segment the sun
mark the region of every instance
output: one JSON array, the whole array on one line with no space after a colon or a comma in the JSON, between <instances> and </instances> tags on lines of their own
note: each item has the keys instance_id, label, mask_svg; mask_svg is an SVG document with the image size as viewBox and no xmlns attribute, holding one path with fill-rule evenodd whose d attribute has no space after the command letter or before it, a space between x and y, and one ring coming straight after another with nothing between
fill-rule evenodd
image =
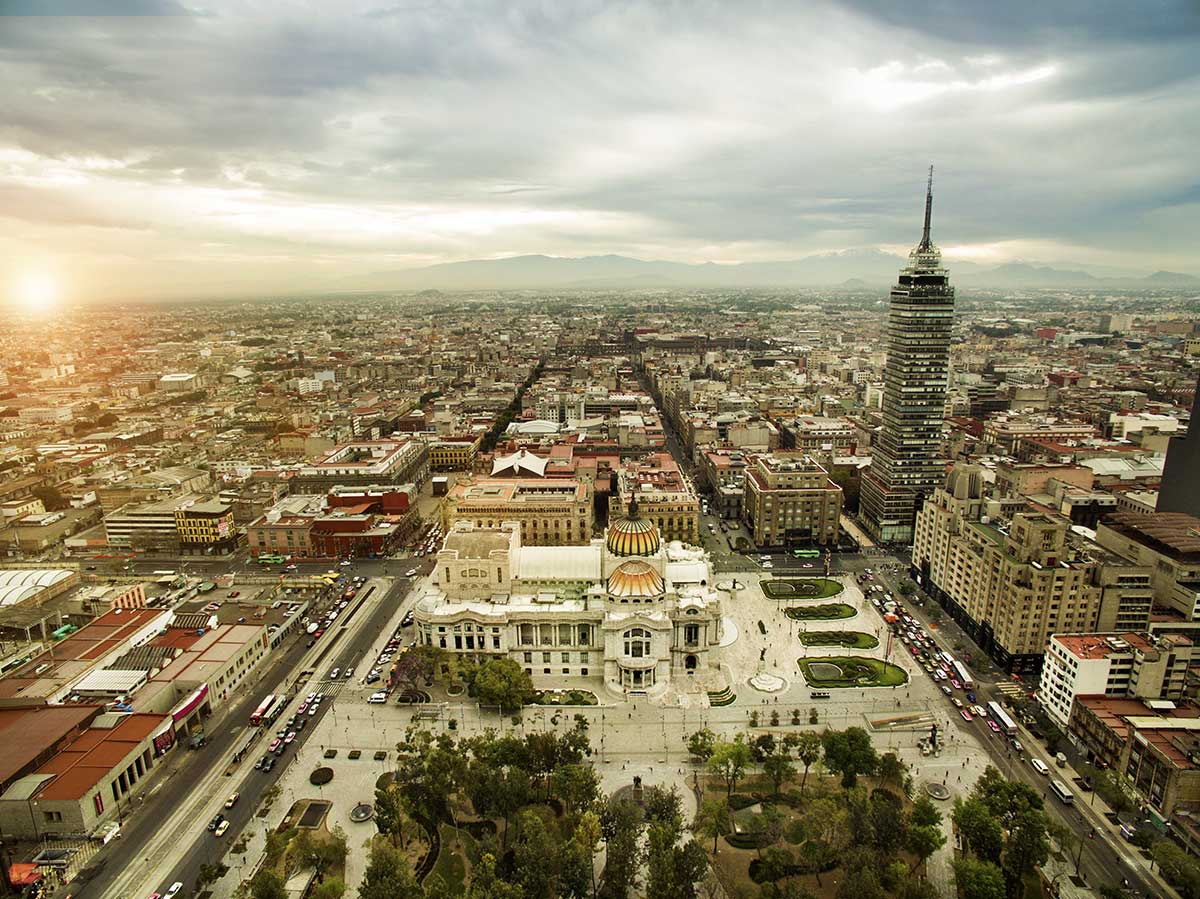
<instances>
[{"instance_id":1,"label":"sun","mask_svg":"<svg viewBox=\"0 0 1200 899\"><path fill-rule=\"evenodd\" d=\"M40 315L49 313L57 307L61 293L60 284L54 276L44 271L29 271L18 276L13 284L12 297L14 305L27 313Z\"/></svg>"}]
</instances>

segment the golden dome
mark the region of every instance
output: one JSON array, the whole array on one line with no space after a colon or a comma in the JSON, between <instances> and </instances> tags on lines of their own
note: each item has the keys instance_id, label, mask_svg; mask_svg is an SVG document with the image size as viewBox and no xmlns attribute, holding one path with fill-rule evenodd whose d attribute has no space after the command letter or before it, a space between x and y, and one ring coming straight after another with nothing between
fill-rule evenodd
<instances>
[{"instance_id":1,"label":"golden dome","mask_svg":"<svg viewBox=\"0 0 1200 899\"><path fill-rule=\"evenodd\" d=\"M607 590L610 595L616 597L636 597L643 598L661 596L665 591L665 583L660 573L645 561L634 559L623 563L614 570L607 580Z\"/></svg>"},{"instance_id":2,"label":"golden dome","mask_svg":"<svg viewBox=\"0 0 1200 899\"><path fill-rule=\"evenodd\" d=\"M660 537L657 527L650 521L639 516L635 497L630 504L628 515L612 523L608 530L606 545L609 552L617 556L646 556L656 554L660 545Z\"/></svg>"}]
</instances>

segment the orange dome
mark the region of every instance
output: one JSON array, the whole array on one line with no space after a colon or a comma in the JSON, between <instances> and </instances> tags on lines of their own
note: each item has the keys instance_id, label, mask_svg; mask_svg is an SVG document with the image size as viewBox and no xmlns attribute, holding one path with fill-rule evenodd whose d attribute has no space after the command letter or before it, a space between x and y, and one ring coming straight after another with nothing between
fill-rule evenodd
<instances>
[{"instance_id":1,"label":"orange dome","mask_svg":"<svg viewBox=\"0 0 1200 899\"><path fill-rule=\"evenodd\" d=\"M658 571L644 561L634 559L623 563L614 570L607 580L607 590L610 595L616 597L636 597L643 598L659 596L665 592L665 583Z\"/></svg>"}]
</instances>

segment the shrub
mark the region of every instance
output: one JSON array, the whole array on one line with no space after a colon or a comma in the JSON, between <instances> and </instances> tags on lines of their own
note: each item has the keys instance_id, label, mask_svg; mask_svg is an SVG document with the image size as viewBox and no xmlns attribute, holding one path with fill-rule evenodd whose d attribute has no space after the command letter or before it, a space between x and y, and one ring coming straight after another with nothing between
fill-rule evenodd
<instances>
[{"instance_id":1,"label":"shrub","mask_svg":"<svg viewBox=\"0 0 1200 899\"><path fill-rule=\"evenodd\" d=\"M325 785L331 782L334 776L333 769L328 767L319 767L310 774L310 783L317 786Z\"/></svg>"}]
</instances>

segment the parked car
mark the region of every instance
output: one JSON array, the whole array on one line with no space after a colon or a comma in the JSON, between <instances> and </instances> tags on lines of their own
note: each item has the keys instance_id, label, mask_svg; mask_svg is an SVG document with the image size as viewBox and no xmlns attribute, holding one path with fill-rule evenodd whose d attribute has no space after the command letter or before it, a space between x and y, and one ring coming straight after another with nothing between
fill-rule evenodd
<instances>
[{"instance_id":1,"label":"parked car","mask_svg":"<svg viewBox=\"0 0 1200 899\"><path fill-rule=\"evenodd\" d=\"M285 736L284 741L285 745L289 745L295 740L296 736L296 731L291 731Z\"/></svg>"}]
</instances>

